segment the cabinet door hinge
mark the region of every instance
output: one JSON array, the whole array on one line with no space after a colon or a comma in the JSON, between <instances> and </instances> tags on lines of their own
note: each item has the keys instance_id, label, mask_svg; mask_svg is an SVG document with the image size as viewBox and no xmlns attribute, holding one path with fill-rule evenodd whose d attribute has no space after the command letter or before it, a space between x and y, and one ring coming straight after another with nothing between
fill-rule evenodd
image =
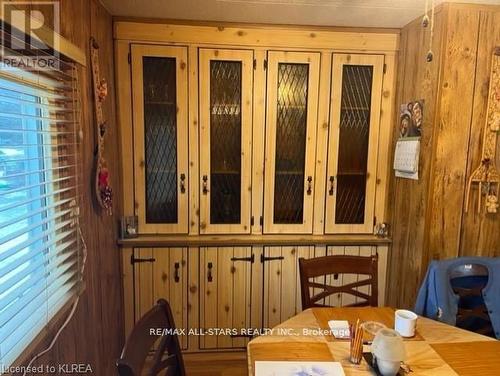
<instances>
[{"instance_id":1,"label":"cabinet door hinge","mask_svg":"<svg viewBox=\"0 0 500 376\"><path fill-rule=\"evenodd\" d=\"M130 261L133 266L136 263L150 262L154 262L157 260L154 258L136 258L134 254L132 253Z\"/></svg>"},{"instance_id":2,"label":"cabinet door hinge","mask_svg":"<svg viewBox=\"0 0 500 376\"><path fill-rule=\"evenodd\" d=\"M377 219L376 216L374 216L373 221L373 225L374 227L377 223Z\"/></svg>"},{"instance_id":3,"label":"cabinet door hinge","mask_svg":"<svg viewBox=\"0 0 500 376\"><path fill-rule=\"evenodd\" d=\"M232 261L234 262L237 261L249 262L253 264L255 260L255 255L252 253L250 257L232 257L231 260Z\"/></svg>"},{"instance_id":4,"label":"cabinet door hinge","mask_svg":"<svg viewBox=\"0 0 500 376\"><path fill-rule=\"evenodd\" d=\"M263 216L260 216L259 222L261 227L262 225L263 227Z\"/></svg>"},{"instance_id":5,"label":"cabinet door hinge","mask_svg":"<svg viewBox=\"0 0 500 376\"><path fill-rule=\"evenodd\" d=\"M267 262L267 261L284 260L284 256L264 256L264 254L261 254L260 259L261 263Z\"/></svg>"},{"instance_id":6,"label":"cabinet door hinge","mask_svg":"<svg viewBox=\"0 0 500 376\"><path fill-rule=\"evenodd\" d=\"M250 225L253 226L254 226L254 216L251 216Z\"/></svg>"},{"instance_id":7,"label":"cabinet door hinge","mask_svg":"<svg viewBox=\"0 0 500 376\"><path fill-rule=\"evenodd\" d=\"M263 64L264 70L267 70L268 64L267 59L264 59Z\"/></svg>"},{"instance_id":8,"label":"cabinet door hinge","mask_svg":"<svg viewBox=\"0 0 500 376\"><path fill-rule=\"evenodd\" d=\"M250 339L254 337L254 335L252 334L230 334L230 337L233 338L248 338Z\"/></svg>"},{"instance_id":9,"label":"cabinet door hinge","mask_svg":"<svg viewBox=\"0 0 500 376\"><path fill-rule=\"evenodd\" d=\"M253 69L256 70L257 66L257 61L255 58L253 61Z\"/></svg>"},{"instance_id":10,"label":"cabinet door hinge","mask_svg":"<svg viewBox=\"0 0 500 376\"><path fill-rule=\"evenodd\" d=\"M387 64L384 63L383 68L383 73L385 74L387 70Z\"/></svg>"},{"instance_id":11,"label":"cabinet door hinge","mask_svg":"<svg viewBox=\"0 0 500 376\"><path fill-rule=\"evenodd\" d=\"M131 63L131 53L128 53L128 58L127 56L128 62L130 65Z\"/></svg>"}]
</instances>

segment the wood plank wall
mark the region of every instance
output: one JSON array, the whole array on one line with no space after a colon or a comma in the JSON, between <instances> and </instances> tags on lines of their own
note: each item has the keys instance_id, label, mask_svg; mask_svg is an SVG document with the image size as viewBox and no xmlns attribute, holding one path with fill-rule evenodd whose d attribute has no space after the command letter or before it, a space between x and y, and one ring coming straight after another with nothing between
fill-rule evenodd
<instances>
[{"instance_id":1,"label":"wood plank wall","mask_svg":"<svg viewBox=\"0 0 500 376\"><path fill-rule=\"evenodd\" d=\"M483 130L485 122L488 91L491 66L491 52L495 46L500 46L500 10L494 11L479 11L479 35L477 47L477 58L475 74L475 83L470 136L468 147L469 151L466 169L467 178L473 171L480 163L483 134ZM460 255L500 256L500 214L487 216L476 214L476 207L471 205L468 213L464 213L460 238ZM500 169L500 142L497 142L496 165Z\"/></svg>"},{"instance_id":2,"label":"wood plank wall","mask_svg":"<svg viewBox=\"0 0 500 376\"><path fill-rule=\"evenodd\" d=\"M388 299L390 304L401 306L412 299L415 295L415 289L418 284L421 270L426 267L421 265L424 251L423 245L426 228L425 219L427 215L428 187L430 182L431 158L425 156L432 155L433 141L434 116L436 109L436 104L441 56L440 51L445 32L444 28L445 10L441 6L435 15L434 37L433 44L434 58L431 63L425 63L429 45L429 29L422 29L419 18L402 29L401 34L397 81L396 108L398 113L396 119L399 119L399 105L415 99L421 99L425 101L423 128L421 143L421 159L419 169L419 181L392 178L392 209L393 217L391 222L393 241L390 260L389 289ZM397 121L394 125L394 135L393 140L397 140L399 136L399 126Z\"/></svg>"},{"instance_id":3,"label":"wood plank wall","mask_svg":"<svg viewBox=\"0 0 500 376\"><path fill-rule=\"evenodd\" d=\"M429 46L429 28L423 29L419 18L402 29L396 107L411 100L424 99L424 117L420 164L419 181L392 178L392 214L393 242L390 260L388 304L400 307L413 307L417 292L430 260L469 255L500 256L500 215L489 215L464 212L465 188L471 172L480 162L482 135L485 119L491 56L493 46L500 45L500 7L453 4L444 4L436 10L433 46L434 58L431 63L426 63L426 56ZM394 123L394 141L398 135L398 124Z\"/></svg>"},{"instance_id":4,"label":"wood plank wall","mask_svg":"<svg viewBox=\"0 0 500 376\"><path fill-rule=\"evenodd\" d=\"M88 263L86 267L86 288L74 317L60 337L53 350L38 360L36 364L51 364L55 365L67 363L89 363L95 375L115 375L114 363L120 352L124 341L123 334L123 305L120 269L120 251L116 245L117 233L117 219L120 213L121 196L119 173L118 133L116 126L112 26L112 18L98 0L62 0L60 4L61 34L87 53L87 67L80 69L79 80L82 96L83 127L84 138L80 151L83 166L81 186L83 201L80 206L82 231L88 248ZM109 94L104 106L104 113L109 125L108 139L105 153L112 176L111 184L114 190L115 212L113 216L99 215L92 193L94 138L94 122L90 64L88 53L89 49L89 40L91 36L95 37L100 45L101 73L108 81ZM50 336L38 347L45 348L52 337ZM29 359L29 354L23 354Z\"/></svg>"}]
</instances>

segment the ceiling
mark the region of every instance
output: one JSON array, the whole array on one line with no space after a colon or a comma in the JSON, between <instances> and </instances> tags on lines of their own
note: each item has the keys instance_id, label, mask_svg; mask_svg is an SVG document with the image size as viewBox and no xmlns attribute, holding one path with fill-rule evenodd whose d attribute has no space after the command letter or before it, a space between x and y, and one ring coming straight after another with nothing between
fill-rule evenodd
<instances>
[{"instance_id":1,"label":"ceiling","mask_svg":"<svg viewBox=\"0 0 500 376\"><path fill-rule=\"evenodd\" d=\"M399 28L423 14L426 0L100 0L113 16L117 16L212 21L310 25L367 27L392 27ZM450 2L460 2L490 4L500 4L500 0L456 0ZM436 5L444 0L435 0ZM433 0L428 0L429 5Z\"/></svg>"}]
</instances>

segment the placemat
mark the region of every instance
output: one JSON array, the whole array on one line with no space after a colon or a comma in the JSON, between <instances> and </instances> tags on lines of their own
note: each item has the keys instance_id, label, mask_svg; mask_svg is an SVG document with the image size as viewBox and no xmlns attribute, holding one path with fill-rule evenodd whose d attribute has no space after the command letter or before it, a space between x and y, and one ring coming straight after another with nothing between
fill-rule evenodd
<instances>
[{"instance_id":1,"label":"placemat","mask_svg":"<svg viewBox=\"0 0 500 376\"><path fill-rule=\"evenodd\" d=\"M432 344L430 345L448 365L461 375L482 375L498 375L500 371L500 341L483 341L484 342L448 343Z\"/></svg>"}]
</instances>

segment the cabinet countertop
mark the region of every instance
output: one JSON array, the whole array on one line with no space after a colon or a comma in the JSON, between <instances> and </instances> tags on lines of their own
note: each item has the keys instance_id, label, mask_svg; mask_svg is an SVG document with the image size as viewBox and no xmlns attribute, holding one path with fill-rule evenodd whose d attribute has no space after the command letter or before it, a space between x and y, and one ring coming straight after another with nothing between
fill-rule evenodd
<instances>
[{"instance_id":1,"label":"cabinet countertop","mask_svg":"<svg viewBox=\"0 0 500 376\"><path fill-rule=\"evenodd\" d=\"M343 246L354 245L358 246L367 245L382 245L391 243L391 238L381 238L370 234L362 235L345 234L325 235L293 234L249 235L239 235L235 234L227 235L164 235L144 234L134 238L120 239L116 242L123 248L140 247L184 247L191 246L195 247L200 246L283 246L287 245L291 246L310 245L336 245Z\"/></svg>"}]
</instances>

